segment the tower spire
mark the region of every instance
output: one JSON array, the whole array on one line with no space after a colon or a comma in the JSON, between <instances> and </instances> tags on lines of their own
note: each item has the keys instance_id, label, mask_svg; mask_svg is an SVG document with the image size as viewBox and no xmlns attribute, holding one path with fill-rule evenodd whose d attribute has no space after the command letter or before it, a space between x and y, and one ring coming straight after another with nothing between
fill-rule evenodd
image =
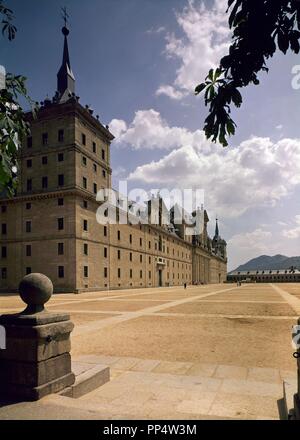
<instances>
[{"instance_id":1,"label":"tower spire","mask_svg":"<svg viewBox=\"0 0 300 440\"><path fill-rule=\"evenodd\" d=\"M216 218L216 222L215 233L215 238L219 238L219 231L218 222L218 218Z\"/></svg>"},{"instance_id":2,"label":"tower spire","mask_svg":"<svg viewBox=\"0 0 300 440\"><path fill-rule=\"evenodd\" d=\"M57 89L60 103L69 99L69 95L75 92L75 79L71 68L70 61L67 36L69 35L69 30L67 26L68 24L68 17L67 11L65 6L62 10L62 15L64 22L64 27L62 28L62 32L64 36L64 40L63 57L62 64L58 72L57 77Z\"/></svg>"}]
</instances>

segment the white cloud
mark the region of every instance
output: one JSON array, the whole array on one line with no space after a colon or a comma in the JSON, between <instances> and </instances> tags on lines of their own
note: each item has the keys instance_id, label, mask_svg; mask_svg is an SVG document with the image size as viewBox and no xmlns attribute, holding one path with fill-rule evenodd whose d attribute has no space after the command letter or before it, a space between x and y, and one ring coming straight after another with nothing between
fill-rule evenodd
<instances>
[{"instance_id":1,"label":"white cloud","mask_svg":"<svg viewBox=\"0 0 300 440\"><path fill-rule=\"evenodd\" d=\"M179 67L176 71L176 76L172 85L162 84L155 94L159 95L164 94L174 99L193 93L196 85L204 80L210 68L214 68L218 66L219 60L228 52L230 31L228 27L228 17L225 12L227 8L227 0L215 0L210 8L206 7L202 2L190 0L181 13L177 13L176 17L179 28L183 34L183 38L177 38L175 34L167 34L166 41L165 54L167 58L173 58L179 61Z\"/></svg>"},{"instance_id":2,"label":"white cloud","mask_svg":"<svg viewBox=\"0 0 300 440\"><path fill-rule=\"evenodd\" d=\"M209 207L223 216L234 217L242 214L250 208L256 208L262 206L275 206L279 200L290 194L300 182L300 139L282 139L275 143L269 138L253 137L241 143L238 148L223 148L208 141L202 130L190 131L186 128L169 126L156 110L137 111L131 124L127 126L125 122L120 120L111 125L115 125L119 130L120 135L115 143L131 145L133 149L148 148L173 149L158 160L138 166L129 176L129 180L135 180L158 186L163 185L172 188L178 186L182 188L200 188L205 190L205 198Z\"/></svg>"},{"instance_id":3,"label":"white cloud","mask_svg":"<svg viewBox=\"0 0 300 440\"><path fill-rule=\"evenodd\" d=\"M261 228L258 228L252 231L243 233L236 234L227 241L228 247L228 256L230 264L229 270L231 270L253 258L257 257L262 254L266 254L270 255L277 251L277 242L274 243L272 233Z\"/></svg>"},{"instance_id":4,"label":"white cloud","mask_svg":"<svg viewBox=\"0 0 300 440\"><path fill-rule=\"evenodd\" d=\"M156 91L156 96L165 95L175 100L179 100L182 99L185 95L183 92L176 89L173 86L169 85L161 85Z\"/></svg>"},{"instance_id":5,"label":"white cloud","mask_svg":"<svg viewBox=\"0 0 300 440\"><path fill-rule=\"evenodd\" d=\"M146 31L146 34L152 35L155 34L159 34L165 32L165 27L161 26L162 27L154 28L153 27Z\"/></svg>"},{"instance_id":6,"label":"white cloud","mask_svg":"<svg viewBox=\"0 0 300 440\"><path fill-rule=\"evenodd\" d=\"M234 245L240 247L238 248L242 248L249 249L250 246L252 252L255 248L255 251L260 251L264 252L264 251L268 250L268 244L266 244L265 240L272 237L272 233L259 228L253 231L234 235L229 241L228 239L228 244Z\"/></svg>"},{"instance_id":7,"label":"white cloud","mask_svg":"<svg viewBox=\"0 0 300 440\"><path fill-rule=\"evenodd\" d=\"M125 131L126 133L127 127L126 122L122 120L117 119L113 119L110 123L109 125L111 133L117 138L116 141Z\"/></svg>"},{"instance_id":8,"label":"white cloud","mask_svg":"<svg viewBox=\"0 0 300 440\"><path fill-rule=\"evenodd\" d=\"M191 132L185 128L176 126L170 127L157 111L152 109L148 110L140 110L136 112L133 121L128 127L125 121L115 119L110 122L110 130L116 137L115 144L120 145L129 144L132 148L137 149L147 148L148 149L169 149L178 147L184 145L190 144L194 146L207 145L204 134L202 130L198 130Z\"/></svg>"},{"instance_id":9,"label":"white cloud","mask_svg":"<svg viewBox=\"0 0 300 440\"><path fill-rule=\"evenodd\" d=\"M291 227L293 228L283 230L282 234L283 236L284 237L290 239L295 239L300 238L300 215L297 215L295 216L294 227Z\"/></svg>"}]
</instances>

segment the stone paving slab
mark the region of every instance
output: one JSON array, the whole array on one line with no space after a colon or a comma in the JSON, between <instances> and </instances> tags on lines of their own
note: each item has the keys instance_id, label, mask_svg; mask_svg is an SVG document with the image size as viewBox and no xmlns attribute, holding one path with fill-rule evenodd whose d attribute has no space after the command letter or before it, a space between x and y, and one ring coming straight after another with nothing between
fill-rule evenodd
<instances>
[{"instance_id":1,"label":"stone paving slab","mask_svg":"<svg viewBox=\"0 0 300 440\"><path fill-rule=\"evenodd\" d=\"M152 371L152 372L157 373L163 373L180 374L184 374L194 365L190 362L175 362L161 361Z\"/></svg>"},{"instance_id":2,"label":"stone paving slab","mask_svg":"<svg viewBox=\"0 0 300 440\"><path fill-rule=\"evenodd\" d=\"M235 379L246 379L247 375L247 368L245 367L234 366L226 365L218 365L216 370L213 376L214 377L230 379L234 378Z\"/></svg>"},{"instance_id":3,"label":"stone paving slab","mask_svg":"<svg viewBox=\"0 0 300 440\"><path fill-rule=\"evenodd\" d=\"M190 375L196 376L211 377L213 376L217 368L217 364L201 363L193 363L192 367L188 370L187 370L185 374Z\"/></svg>"},{"instance_id":4,"label":"stone paving slab","mask_svg":"<svg viewBox=\"0 0 300 440\"><path fill-rule=\"evenodd\" d=\"M268 419L266 420L279 419L277 400L276 398L252 395L234 394L220 392L210 408L208 414L221 417L229 417L249 420L253 419L260 420Z\"/></svg>"},{"instance_id":5,"label":"stone paving slab","mask_svg":"<svg viewBox=\"0 0 300 440\"><path fill-rule=\"evenodd\" d=\"M251 367L248 369L247 380L251 380L263 382L276 383L282 383L282 378L281 380L280 372L278 369L270 368L263 368Z\"/></svg>"},{"instance_id":6,"label":"stone paving slab","mask_svg":"<svg viewBox=\"0 0 300 440\"><path fill-rule=\"evenodd\" d=\"M92 403L94 408L98 408L110 412L113 416L122 413L147 418L169 418L173 419L188 418L210 418L271 419L278 419L277 400L281 397L282 387L276 384L234 379L206 378L199 376L187 376L159 373L145 373L129 371L111 382L79 399L88 408Z\"/></svg>"},{"instance_id":7,"label":"stone paving slab","mask_svg":"<svg viewBox=\"0 0 300 440\"><path fill-rule=\"evenodd\" d=\"M153 371L154 368L159 365L161 361L157 360L151 360L145 359L147 360L141 360L131 368L131 371L141 371L148 372Z\"/></svg>"}]
</instances>

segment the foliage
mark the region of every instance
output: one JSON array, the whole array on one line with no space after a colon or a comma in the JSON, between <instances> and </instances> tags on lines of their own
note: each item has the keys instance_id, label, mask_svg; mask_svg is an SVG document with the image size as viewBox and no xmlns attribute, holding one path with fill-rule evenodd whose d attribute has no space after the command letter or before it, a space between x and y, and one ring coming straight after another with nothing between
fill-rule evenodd
<instances>
[{"instance_id":1,"label":"foliage","mask_svg":"<svg viewBox=\"0 0 300 440\"><path fill-rule=\"evenodd\" d=\"M297 54L300 49L300 0L228 0L228 13L230 10L228 24L233 33L228 55L221 58L219 68L210 70L204 82L198 85L195 89L196 96L204 90L205 105L209 107L209 113L205 121L204 130L207 138L212 138L213 142L219 141L224 147L228 145L228 136L235 134L236 125L231 116L231 110L232 106L240 107L242 103L240 89L250 84L259 85L258 73L262 72L268 72L266 61L278 50L285 54L289 49Z\"/></svg>"},{"instance_id":2,"label":"foliage","mask_svg":"<svg viewBox=\"0 0 300 440\"><path fill-rule=\"evenodd\" d=\"M10 74L7 74L6 79L6 88L0 91L0 191L6 190L9 196L13 194L17 183L16 179L17 163L17 154L20 143L20 141L24 135L29 134L29 128L24 118L24 114L22 109L18 102L19 96L23 96L30 102L25 86L25 77L21 76L14 76Z\"/></svg>"},{"instance_id":3,"label":"foliage","mask_svg":"<svg viewBox=\"0 0 300 440\"><path fill-rule=\"evenodd\" d=\"M0 90L0 195L4 190L7 195L13 195L17 184L16 176L17 168L17 154L21 139L25 135L29 133L29 127L25 120L24 113L19 103L20 97L24 97L33 109L33 103L29 97L25 85L26 78L20 75L16 76L8 73L6 76L6 88ZM12 23L13 18L13 14L11 10L5 7L2 1L0 1L0 14L3 18L2 23L2 34L7 37L10 42L15 38L17 29Z\"/></svg>"}]
</instances>

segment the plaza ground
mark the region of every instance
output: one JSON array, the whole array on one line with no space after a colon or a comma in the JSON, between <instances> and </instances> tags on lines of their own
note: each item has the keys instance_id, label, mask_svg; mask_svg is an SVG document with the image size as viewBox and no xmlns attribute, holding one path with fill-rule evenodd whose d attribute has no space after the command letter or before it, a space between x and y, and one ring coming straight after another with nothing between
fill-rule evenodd
<instances>
[{"instance_id":1,"label":"plaza ground","mask_svg":"<svg viewBox=\"0 0 300 440\"><path fill-rule=\"evenodd\" d=\"M77 295L55 294L46 307L51 311L69 312L75 327L72 337L72 356L83 369L92 364L110 365L111 371L111 381L102 387L76 400L53 395L39 403L39 411L45 405L58 404L57 398L61 399L59 405L72 408L77 413L89 411L92 419L97 412L104 417L153 418L278 418L278 401L282 396L282 381L295 379L296 372L296 362L292 355L291 329L300 314L300 284L248 284L238 287L234 283L200 286L189 286L186 290L181 287L93 292ZM0 313L19 311L24 305L18 296L6 295L0 297Z\"/></svg>"}]
</instances>

